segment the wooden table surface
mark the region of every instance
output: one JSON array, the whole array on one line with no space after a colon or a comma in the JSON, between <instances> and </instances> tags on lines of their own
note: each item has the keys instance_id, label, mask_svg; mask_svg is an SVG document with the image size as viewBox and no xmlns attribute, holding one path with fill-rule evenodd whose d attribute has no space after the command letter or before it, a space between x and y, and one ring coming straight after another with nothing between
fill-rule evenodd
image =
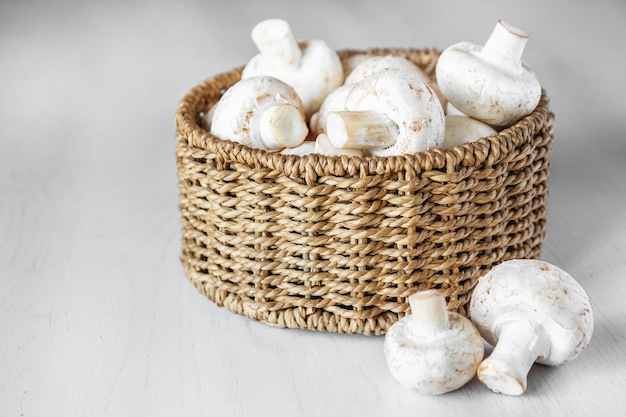
<instances>
[{"instance_id":1,"label":"wooden table surface","mask_svg":"<svg viewBox=\"0 0 626 417\"><path fill-rule=\"evenodd\" d=\"M623 26L626 22L626 3L617 1L531 1L511 3L481 0L471 3L400 1L170 1L26 1L0 4L0 408L0 416L334 416L476 415L485 416L626 416L626 100ZM245 63L256 51L249 34L254 24L270 16L288 19L299 39L321 38L336 49L380 46L444 48L462 39L483 44L499 17L531 34L524 56L548 92L556 117L546 237L541 257L573 274L588 292L594 306L595 328L590 345L575 361L555 369L536 365L529 374L529 390L520 398L495 394L475 380L457 391L432 398L401 388L388 373L382 352L383 338L279 329L229 313L201 296L185 278L179 261L180 231L173 117L179 100L193 86L212 75Z\"/></svg>"}]
</instances>

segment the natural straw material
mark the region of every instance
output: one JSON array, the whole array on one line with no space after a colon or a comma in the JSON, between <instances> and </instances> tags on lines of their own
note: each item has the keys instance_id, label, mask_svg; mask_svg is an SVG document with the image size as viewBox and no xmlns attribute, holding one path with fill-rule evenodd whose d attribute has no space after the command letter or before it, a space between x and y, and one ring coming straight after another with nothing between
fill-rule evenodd
<instances>
[{"instance_id":1,"label":"natural straw material","mask_svg":"<svg viewBox=\"0 0 626 417\"><path fill-rule=\"evenodd\" d=\"M241 68L212 77L190 91L181 102L176 116L177 136L177 160L182 220L182 263L188 279L211 300L233 312L280 327L301 328L347 333L382 334L408 310L407 297L420 289L439 288L445 295L450 309L466 315L470 294L480 276L494 265L508 259L538 257L545 230L547 184L553 120L545 93L534 113L496 135L447 150L438 149L396 157L359 157L288 156L251 148L214 137L199 125L200 116L219 100L220 94L240 78ZM374 49L366 52L377 55L392 54L406 56L432 75L439 52L431 50ZM341 51L343 59L358 51Z\"/></svg>"}]
</instances>

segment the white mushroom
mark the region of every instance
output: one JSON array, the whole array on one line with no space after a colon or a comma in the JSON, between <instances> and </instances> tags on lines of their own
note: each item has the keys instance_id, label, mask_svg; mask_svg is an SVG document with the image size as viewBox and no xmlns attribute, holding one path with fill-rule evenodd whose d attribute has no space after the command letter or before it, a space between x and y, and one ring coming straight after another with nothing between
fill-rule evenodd
<instances>
[{"instance_id":1,"label":"white mushroom","mask_svg":"<svg viewBox=\"0 0 626 417\"><path fill-rule=\"evenodd\" d=\"M413 294L409 298L412 313L392 325L385 336L384 345L385 357L390 371L394 378L404 386L415 389L424 394L442 394L459 388L472 379L483 356L484 349L481 337L468 319L460 314L447 311L445 299L438 290L428 290Z\"/></svg>"},{"instance_id":2,"label":"white mushroom","mask_svg":"<svg viewBox=\"0 0 626 417\"><path fill-rule=\"evenodd\" d=\"M407 59L401 56L387 55L382 56L372 56L358 64L346 78L344 83L347 84L358 82L369 76L379 73L392 70L405 70L412 71L418 74L423 81L428 82L430 81L430 77L414 63Z\"/></svg>"},{"instance_id":3,"label":"white mushroom","mask_svg":"<svg viewBox=\"0 0 626 417\"><path fill-rule=\"evenodd\" d=\"M242 78L260 75L268 75L280 79L293 87L300 97L303 103L307 118L318 109L325 97L333 90L341 85L343 81L343 67L337 53L333 50L322 40L310 40L302 44L302 49L295 38L287 21L276 19L269 19L258 23L253 29L251 35L260 53L251 59L243 69Z\"/></svg>"},{"instance_id":4,"label":"white mushroom","mask_svg":"<svg viewBox=\"0 0 626 417\"><path fill-rule=\"evenodd\" d=\"M342 63L344 74L344 78L347 78L352 71L359 65L363 62L367 60L372 58L374 56L364 53L358 53L346 57L342 59Z\"/></svg>"},{"instance_id":5,"label":"white mushroom","mask_svg":"<svg viewBox=\"0 0 626 417\"><path fill-rule=\"evenodd\" d=\"M459 110L469 116L495 126L508 126L534 110L541 98L541 86L534 73L521 59L528 36L523 32L499 20L490 37L483 47L469 42L460 42L445 49L438 59L436 74L439 87L444 96Z\"/></svg>"},{"instance_id":6,"label":"white mushroom","mask_svg":"<svg viewBox=\"0 0 626 417\"><path fill-rule=\"evenodd\" d=\"M535 260L510 260L499 264L479 280L473 293L470 305L471 318L486 341L495 347L491 355L480 364L477 377L493 391L509 395L520 395L526 391L527 375L534 362L549 365L559 365L573 360L589 342L593 331L592 309L588 296L578 282L563 270L546 262Z\"/></svg>"},{"instance_id":7,"label":"white mushroom","mask_svg":"<svg viewBox=\"0 0 626 417\"><path fill-rule=\"evenodd\" d=\"M445 132L445 136L443 144L441 147L444 149L450 149L457 145L473 142L480 138L496 134L496 130L484 123L466 116L458 115L452 115L448 114L446 117Z\"/></svg>"},{"instance_id":8,"label":"white mushroom","mask_svg":"<svg viewBox=\"0 0 626 417\"><path fill-rule=\"evenodd\" d=\"M369 148L372 155L378 156L399 155L418 152L443 144L445 124L445 116L441 105L434 92L415 72L403 70L392 70L372 75L356 83L343 85L327 97L315 118L315 133L327 133L335 148ZM329 118L331 112L336 115ZM354 112L363 112L359 116Z\"/></svg>"},{"instance_id":9,"label":"white mushroom","mask_svg":"<svg viewBox=\"0 0 626 417\"><path fill-rule=\"evenodd\" d=\"M211 117L211 121L206 121L210 128L211 133L222 139L238 142L251 147L269 150L277 150L286 147L294 147L300 145L306 138L308 131L301 101L293 88L283 82L271 77L259 76L239 81L229 88L207 115Z\"/></svg>"}]
</instances>

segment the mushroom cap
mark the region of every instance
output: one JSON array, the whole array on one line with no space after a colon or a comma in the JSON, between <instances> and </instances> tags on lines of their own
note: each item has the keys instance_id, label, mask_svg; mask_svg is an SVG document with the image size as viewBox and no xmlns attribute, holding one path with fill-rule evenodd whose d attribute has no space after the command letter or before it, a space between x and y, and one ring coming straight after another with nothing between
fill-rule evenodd
<instances>
[{"instance_id":1,"label":"mushroom cap","mask_svg":"<svg viewBox=\"0 0 626 417\"><path fill-rule=\"evenodd\" d=\"M529 320L540 334L550 339L549 354L538 357L537 362L548 365L559 365L570 361L575 358L590 341L593 329L593 319L591 303L583 288L571 275L559 268L544 261L525 259L504 261L478 280L470 304L471 319L484 339L493 346L497 343L499 326L508 320Z\"/></svg>"},{"instance_id":2,"label":"mushroom cap","mask_svg":"<svg viewBox=\"0 0 626 417\"><path fill-rule=\"evenodd\" d=\"M496 130L484 123L463 115L446 115L445 132L444 142L441 147L444 149L450 149L455 146L465 143L473 142L480 138L496 134Z\"/></svg>"},{"instance_id":3,"label":"mushroom cap","mask_svg":"<svg viewBox=\"0 0 626 417\"><path fill-rule=\"evenodd\" d=\"M382 56L372 56L357 65L345 79L345 84L349 84L358 82L371 75L392 70L404 70L413 71L418 74L423 81L430 82L430 77L414 63L407 59L401 56L387 55Z\"/></svg>"},{"instance_id":4,"label":"mushroom cap","mask_svg":"<svg viewBox=\"0 0 626 417\"><path fill-rule=\"evenodd\" d=\"M372 150L372 154L377 156L400 155L408 153L413 153L440 146L443 142L445 125L445 115L441 104L432 88L419 77L415 72L406 70L390 70L369 76L356 83L344 85L332 92L325 100L316 117L316 129L318 134L326 131L326 117L329 112L346 110L353 111L372 111L383 113L397 124L399 132L398 138L394 144L388 148Z\"/></svg>"},{"instance_id":5,"label":"mushroom cap","mask_svg":"<svg viewBox=\"0 0 626 417\"><path fill-rule=\"evenodd\" d=\"M294 89L287 84L273 77L265 76L257 76L240 80L227 90L217 103L207 114L211 119L209 125L212 134L222 139L234 141L252 147L272 150L279 149L285 146L274 143L264 143L262 136L263 130L260 123L263 118L263 112L271 107L286 105L293 106L287 113L292 117L286 121L277 120L282 126L292 132L293 136L289 141L291 146L296 146L304 141L308 132L302 102ZM297 117L298 112L301 117Z\"/></svg>"},{"instance_id":6,"label":"mushroom cap","mask_svg":"<svg viewBox=\"0 0 626 417\"><path fill-rule=\"evenodd\" d=\"M431 337L417 337L411 333L411 315L404 317L392 325L385 336L384 345L384 353L390 371L393 377L405 387L415 389L420 393L438 395L458 389L473 378L484 353L484 347L480 335L468 319L455 312L449 312L450 328Z\"/></svg>"},{"instance_id":7,"label":"mushroom cap","mask_svg":"<svg viewBox=\"0 0 626 417\"><path fill-rule=\"evenodd\" d=\"M495 126L507 126L517 121L534 110L541 98L541 87L539 82L532 71L524 64L515 65L507 61L506 57L494 57L484 53L481 46L468 42L460 42L446 48L439 57L436 69L436 75L439 88L445 97L458 109L469 116Z\"/></svg>"},{"instance_id":8,"label":"mushroom cap","mask_svg":"<svg viewBox=\"0 0 626 417\"><path fill-rule=\"evenodd\" d=\"M357 53L343 58L342 63L344 74L344 78L347 78L352 71L359 65L363 62L372 58L372 55L365 53Z\"/></svg>"},{"instance_id":9,"label":"mushroom cap","mask_svg":"<svg viewBox=\"0 0 626 417\"><path fill-rule=\"evenodd\" d=\"M301 99L307 116L317 111L328 94L343 84L344 79L343 66L337 53L321 40L310 40L301 44L302 57L299 61L289 65L262 54L255 55L245 66L242 72L242 79L260 75L265 75L277 78L293 87Z\"/></svg>"}]
</instances>

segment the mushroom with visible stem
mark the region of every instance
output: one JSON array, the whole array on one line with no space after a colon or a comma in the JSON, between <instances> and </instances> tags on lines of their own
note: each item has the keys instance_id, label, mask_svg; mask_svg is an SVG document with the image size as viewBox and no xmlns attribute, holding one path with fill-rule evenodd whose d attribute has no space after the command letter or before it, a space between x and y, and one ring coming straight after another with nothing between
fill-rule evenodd
<instances>
[{"instance_id":1,"label":"mushroom with visible stem","mask_svg":"<svg viewBox=\"0 0 626 417\"><path fill-rule=\"evenodd\" d=\"M500 20L486 43L482 46L467 42L461 42L450 46L441 53L436 66L436 75L439 88L445 97L464 114L494 126L508 126L535 110L541 96L541 86L534 73L521 59L528 37L524 32Z\"/></svg>"},{"instance_id":2,"label":"mushroom with visible stem","mask_svg":"<svg viewBox=\"0 0 626 417\"><path fill-rule=\"evenodd\" d=\"M308 129L301 100L293 89L285 83L272 77L258 76L241 80L228 89L213 108L206 114L211 120L205 120L205 124L209 126L210 132L221 139L230 140L252 147L271 151L300 145L305 139L308 133Z\"/></svg>"},{"instance_id":3,"label":"mushroom with visible stem","mask_svg":"<svg viewBox=\"0 0 626 417\"><path fill-rule=\"evenodd\" d=\"M445 132L445 137L442 145L442 149L450 149L457 145L473 142L480 138L496 134L496 130L490 126L477 120L461 115L452 115L448 114L446 117Z\"/></svg>"},{"instance_id":4,"label":"mushroom with visible stem","mask_svg":"<svg viewBox=\"0 0 626 417\"><path fill-rule=\"evenodd\" d=\"M346 84L334 91L326 98L314 120L312 127L316 134L327 133L331 142L336 148L367 149L373 156L385 156L419 152L442 144L444 136L445 116L443 109L434 91L414 71L400 70L391 70L371 75L356 83Z\"/></svg>"},{"instance_id":5,"label":"mushroom with visible stem","mask_svg":"<svg viewBox=\"0 0 626 417\"><path fill-rule=\"evenodd\" d=\"M549 365L560 365L573 360L590 341L593 329L593 315L589 298L578 282L565 271L544 261L525 259L504 261L479 279L473 293L470 304L471 319L485 340L495 347L490 356L480 364L477 377L493 391L509 395L522 395L527 386L527 375L534 362Z\"/></svg>"},{"instance_id":6,"label":"mushroom with visible stem","mask_svg":"<svg viewBox=\"0 0 626 417\"><path fill-rule=\"evenodd\" d=\"M439 290L425 290L414 294L409 297L411 313L392 325L385 336L384 345L385 357L390 371L394 378L403 385L425 394L441 394L458 389L473 378L484 353L483 341L477 331L467 318L457 313L447 310L445 298Z\"/></svg>"},{"instance_id":7,"label":"mushroom with visible stem","mask_svg":"<svg viewBox=\"0 0 626 417\"><path fill-rule=\"evenodd\" d=\"M245 66L242 73L242 78L261 75L273 76L285 82L294 88L302 100L307 118L317 110L327 95L342 84L344 79L342 63L337 53L321 40L310 40L301 44L297 42L288 23L280 19L268 19L259 23L253 28L251 36L260 53L252 58Z\"/></svg>"}]
</instances>

